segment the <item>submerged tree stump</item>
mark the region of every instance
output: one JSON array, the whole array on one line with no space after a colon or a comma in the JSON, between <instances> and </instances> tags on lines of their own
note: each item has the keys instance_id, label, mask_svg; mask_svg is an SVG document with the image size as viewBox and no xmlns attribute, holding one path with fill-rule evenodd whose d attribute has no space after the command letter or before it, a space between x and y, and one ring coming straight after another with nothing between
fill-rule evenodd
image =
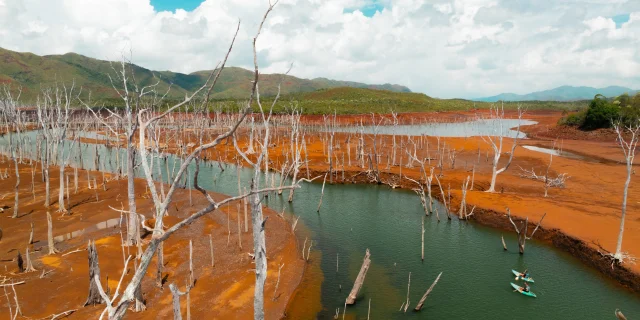
<instances>
[{"instance_id":1,"label":"submerged tree stump","mask_svg":"<svg viewBox=\"0 0 640 320\"><path fill-rule=\"evenodd\" d=\"M365 255L362 266L356 279L353 287L349 295L346 300L346 304L350 305L354 304L357 296L363 284L368 270L371 262L370 257L370 252L367 248Z\"/></svg>"},{"instance_id":2,"label":"submerged tree stump","mask_svg":"<svg viewBox=\"0 0 640 320\"><path fill-rule=\"evenodd\" d=\"M98 256L95 243L90 241L87 248L88 253L89 273L89 294L84 306L100 304L105 303L101 295L99 290L98 285L94 279L97 277L99 280L100 274Z\"/></svg>"}]
</instances>

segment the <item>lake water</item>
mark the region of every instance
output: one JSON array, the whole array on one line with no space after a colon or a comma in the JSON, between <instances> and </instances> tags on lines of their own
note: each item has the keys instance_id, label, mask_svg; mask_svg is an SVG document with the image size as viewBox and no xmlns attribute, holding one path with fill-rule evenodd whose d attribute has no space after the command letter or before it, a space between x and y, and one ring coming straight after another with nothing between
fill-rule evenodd
<instances>
[{"instance_id":1,"label":"lake water","mask_svg":"<svg viewBox=\"0 0 640 320\"><path fill-rule=\"evenodd\" d=\"M548 148L526 145L521 146L526 149L547 154L578 160L589 162L594 162L599 163L603 160L587 156L581 155L566 151L562 150Z\"/></svg>"},{"instance_id":2,"label":"lake water","mask_svg":"<svg viewBox=\"0 0 640 320\"><path fill-rule=\"evenodd\" d=\"M503 132L505 136L513 138L517 136L517 131L510 128L517 128L519 121L521 126L536 124L537 122L528 120L508 119L501 120L484 119L464 122L442 123L430 123L410 125L386 126L379 126L377 130L379 134L414 135L424 135L446 137L492 136L496 136ZM364 133L375 133L375 127L371 126L357 127L354 126L350 127L337 127L336 132L358 132L362 129ZM522 138L526 136L521 131L518 137Z\"/></svg>"},{"instance_id":3,"label":"lake water","mask_svg":"<svg viewBox=\"0 0 640 320\"><path fill-rule=\"evenodd\" d=\"M438 223L435 216L427 217L425 223L425 261L421 262L421 222L424 212L416 195L411 192L374 185L326 185L321 211L316 213L322 185L317 183L303 185L302 189L297 190L292 205L286 201L287 191L281 196L273 194L264 200L265 204L279 212L284 209L289 219L299 216L304 228L298 227L301 244L305 236L313 241L312 257L318 260L321 275L308 271L307 277L324 277L320 287L323 310L314 315L296 309L298 313L288 315L293 319L332 319L336 308L342 309L362 262L366 248L370 249L372 263L356 304L347 308L347 318L366 319L369 298L371 300L371 318L376 319L578 319L612 319L614 310L619 307L629 319L640 318L640 297L625 290L568 255L536 241L528 241L525 255L518 254L514 232L503 233L510 251L504 252L499 238L503 232L459 220L447 221L443 214L444 208L437 203L442 221ZM237 194L236 167L230 166L222 173L215 163L209 162L200 169L200 180L206 189L231 195ZM531 298L513 292L509 284L515 281L510 269L522 270L528 269L536 282L530 287L538 298ZM420 312L411 311L441 270L443 275ZM115 149L99 145L100 160L109 171L115 162ZM397 310L406 299L408 275L411 271L410 307L406 314ZM93 145L81 144L85 154L84 166L93 167ZM243 168L241 174L243 185L248 187L251 171ZM336 271L336 261L339 254L339 271ZM120 149L120 159L124 158L124 150ZM169 168L175 159L171 155ZM195 166L191 165L190 173L194 172Z\"/></svg>"}]
</instances>

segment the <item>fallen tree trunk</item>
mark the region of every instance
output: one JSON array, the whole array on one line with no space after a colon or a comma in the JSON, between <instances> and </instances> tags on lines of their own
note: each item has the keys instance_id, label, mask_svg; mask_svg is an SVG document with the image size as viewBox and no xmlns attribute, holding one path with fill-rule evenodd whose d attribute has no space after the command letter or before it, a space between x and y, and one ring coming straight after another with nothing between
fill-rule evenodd
<instances>
[{"instance_id":1,"label":"fallen tree trunk","mask_svg":"<svg viewBox=\"0 0 640 320\"><path fill-rule=\"evenodd\" d=\"M358 294L363 284L368 270L371 262L370 257L370 252L367 248L365 255L362 266L356 279L353 287L349 295L346 300L346 304L353 305Z\"/></svg>"},{"instance_id":2,"label":"fallen tree trunk","mask_svg":"<svg viewBox=\"0 0 640 320\"><path fill-rule=\"evenodd\" d=\"M438 276L420 300L418 304L415 308L414 310L416 311L420 311L422 308L428 296L431 292L439 280L442 274L442 272L440 272L440 274Z\"/></svg>"}]
</instances>

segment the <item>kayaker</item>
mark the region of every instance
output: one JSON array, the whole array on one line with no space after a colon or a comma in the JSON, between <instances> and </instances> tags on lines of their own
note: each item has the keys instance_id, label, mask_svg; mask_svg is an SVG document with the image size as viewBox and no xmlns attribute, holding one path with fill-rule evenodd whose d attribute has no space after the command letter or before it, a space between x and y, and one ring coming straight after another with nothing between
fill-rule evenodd
<instances>
[{"instance_id":1,"label":"kayaker","mask_svg":"<svg viewBox=\"0 0 640 320\"><path fill-rule=\"evenodd\" d=\"M526 270L519 275L523 278L529 278L528 269L524 269Z\"/></svg>"},{"instance_id":2,"label":"kayaker","mask_svg":"<svg viewBox=\"0 0 640 320\"><path fill-rule=\"evenodd\" d=\"M530 293L530 288L528 284L525 282L524 285L523 291L528 293L529 291Z\"/></svg>"}]
</instances>

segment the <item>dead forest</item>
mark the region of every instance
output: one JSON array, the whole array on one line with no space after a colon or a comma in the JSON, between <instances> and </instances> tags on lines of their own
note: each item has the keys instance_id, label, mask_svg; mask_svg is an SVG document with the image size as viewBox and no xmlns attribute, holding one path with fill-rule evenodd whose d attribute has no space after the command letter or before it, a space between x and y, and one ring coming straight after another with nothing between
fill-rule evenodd
<instances>
[{"instance_id":1,"label":"dead forest","mask_svg":"<svg viewBox=\"0 0 640 320\"><path fill-rule=\"evenodd\" d=\"M112 65L108 78L125 107L118 110L95 105L86 89L72 83L60 82L41 90L34 106L22 102L22 88L5 85L0 93L2 142L0 146L0 179L11 186L0 196L3 216L0 233L5 269L0 282L6 301L0 308L7 319L59 319L67 317L108 319L141 318L197 319L207 308L224 309L226 305L212 302L212 296L223 300L234 290L211 289L217 281L251 290L239 301L228 298L228 303L246 309L240 318L273 319L285 317L295 290L311 272L320 248L303 227L306 217L276 212L266 204L274 198L293 204L310 184L321 186L318 203L307 209L314 216L333 215L326 207L335 200L325 194L325 185L370 184L390 189L408 189L422 210L415 212L416 244L411 259L430 261L430 243L425 240L426 218L443 225L452 222L489 224L516 239L512 245L503 237L492 239L497 249L527 255L526 244L533 239L550 242L564 222L549 208L570 195L575 172L559 158L562 141L550 140L552 153L533 159L521 156L526 139L520 122L528 117L528 110L505 111L503 103L488 109L460 115L454 122L483 121L491 130L477 137L449 137L401 134L395 129L408 123L396 112L345 117L328 110L322 117L308 117L298 103L291 100L287 113L273 113L281 92L265 103L260 94L260 73L256 48L263 26L276 4L270 4L253 36L253 79L246 100L232 107L209 98L234 47L241 22L237 24L226 54L209 74L205 84L175 104L167 104L166 92L160 92L154 84L143 86L137 83L127 57ZM637 251L624 236L627 204L634 192L628 190L635 173L633 166L640 125L625 127L619 123L615 128L624 159L624 189L615 191L623 196L618 232L607 231L608 243L590 247L612 271L607 275L616 279L623 270L636 273L634 279L623 283L638 292L637 270L632 267ZM377 317L370 312L376 297L362 294L362 287L375 280L368 270L375 268L378 252L366 248L350 259L358 260L356 269L339 253L335 255L335 274L349 273L350 283L340 283L341 305L326 305L334 319L346 319L351 305L367 305L366 319ZM428 303L449 276L447 269L439 269L425 282L412 283L420 299L411 302L411 270L408 274L406 297L394 302L394 312L431 312ZM72 281L77 290L58 294L83 300L79 305L41 303L37 309L30 309L39 284L49 281L56 286ZM209 189L220 177L201 173L208 168L234 177L233 194L219 194ZM93 224L90 214L100 215L103 227L85 228L75 236L73 224ZM82 274L81 280L61 275L60 267ZM40 293L37 299L45 301L57 292ZM535 201L547 201L529 217ZM502 120L517 120L517 127L504 126ZM424 122L439 123L439 118L426 116ZM391 128L392 134L380 133L381 127ZM37 282L24 295L21 289ZM213 318L235 315L222 312Z\"/></svg>"}]
</instances>

